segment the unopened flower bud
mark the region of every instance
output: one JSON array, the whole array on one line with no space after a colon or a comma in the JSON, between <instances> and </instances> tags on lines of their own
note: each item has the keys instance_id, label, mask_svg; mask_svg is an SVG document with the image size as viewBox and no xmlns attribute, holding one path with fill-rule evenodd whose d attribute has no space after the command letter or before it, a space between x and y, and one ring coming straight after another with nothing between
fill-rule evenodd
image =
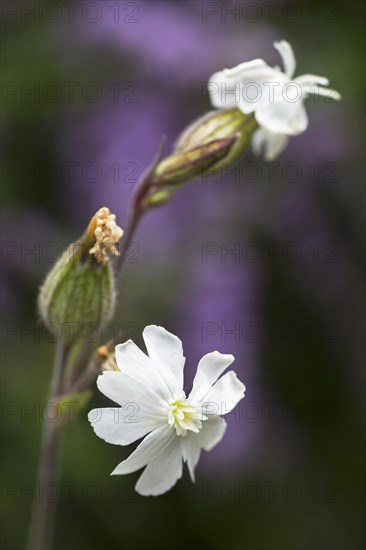
<instances>
[{"instance_id":1,"label":"unopened flower bud","mask_svg":"<svg viewBox=\"0 0 366 550\"><path fill-rule=\"evenodd\" d=\"M179 150L160 162L156 168L153 179L154 185L174 185L183 183L195 177L204 173L229 155L232 148L233 148L238 136L234 135L220 139L216 139L189 149L183 149Z\"/></svg>"},{"instance_id":2,"label":"unopened flower bud","mask_svg":"<svg viewBox=\"0 0 366 550\"><path fill-rule=\"evenodd\" d=\"M258 125L255 119L252 115L246 115L237 109L232 109L228 110L216 110L208 113L187 127L185 131L180 135L175 146L175 151L185 151L214 140L228 139L234 136L237 138L225 158L221 159L219 164L224 163L228 165L241 155L249 144L254 131ZM210 173L213 173L211 166Z\"/></svg>"},{"instance_id":3,"label":"unopened flower bud","mask_svg":"<svg viewBox=\"0 0 366 550\"><path fill-rule=\"evenodd\" d=\"M123 233L122 229L115 224L115 216L106 208L101 208L92 218L83 237L71 245L60 258L47 276L45 281L41 288L38 302L40 315L44 323L52 330L56 330L64 336L72 331L73 336L77 337L84 328L88 327L88 336L103 329L114 313L115 301L115 286L114 275L109 260L108 253L119 255L116 247Z\"/></svg>"},{"instance_id":4,"label":"unopened flower bud","mask_svg":"<svg viewBox=\"0 0 366 550\"><path fill-rule=\"evenodd\" d=\"M245 115L237 109L219 110L210 112L189 126L178 139L172 154L157 165L152 176L150 192L145 199L145 203L150 206L159 206L167 201L174 193L178 186L187 182L195 177L218 172L223 166L227 166L242 154L248 145L257 126L257 122L252 115Z\"/></svg>"}]
</instances>

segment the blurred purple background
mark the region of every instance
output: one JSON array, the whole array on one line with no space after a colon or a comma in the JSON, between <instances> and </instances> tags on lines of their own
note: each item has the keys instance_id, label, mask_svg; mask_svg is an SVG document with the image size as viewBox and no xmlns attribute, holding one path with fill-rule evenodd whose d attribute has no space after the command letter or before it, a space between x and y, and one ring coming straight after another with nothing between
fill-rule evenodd
<instances>
[{"instance_id":1,"label":"blurred purple background","mask_svg":"<svg viewBox=\"0 0 366 550\"><path fill-rule=\"evenodd\" d=\"M236 416L231 414L224 442L199 462L196 487L185 478L171 493L153 502L139 499L131 505L111 499L109 473L128 451L96 442L83 416L70 429L65 442L64 480L98 481L108 496L103 502L60 502L60 517L69 534L59 529L57 548L120 548L169 548L167 541L181 525L170 516L169 503L184 519L184 534L205 548L302 549L359 549L362 542L362 456L363 308L364 289L362 244L363 140L360 112L363 108L364 76L360 68L363 3L297 2L297 13L289 2L104 2L80 2L72 19L64 4L56 1L62 17L51 23L52 6L39 14L39 22L19 1L13 14L6 5L3 44L5 80L14 86L5 90L3 123L6 133L3 168L3 267L2 288L5 402L32 404L45 398L49 372L44 366L52 358L52 345L38 332L35 311L37 289L60 251L82 233L92 214L102 206L111 208L123 228L134 184L156 155L163 136L168 136L167 154L182 129L211 108L205 94L205 83L213 72L260 56L273 65L280 63L272 41L284 38L292 42L297 58L297 74L313 73L327 76L342 94L342 103L308 100L309 129L294 139L275 163L267 164L248 151L230 172L184 186L167 205L146 215L136 235L137 256L125 266L115 323L135 327L133 337L140 345L142 328L150 323L163 325L182 339L187 359L187 380L191 383L199 357L214 349L236 355L235 369L247 387L246 399ZM40 425L15 414L5 420L5 482L33 484L35 473ZM297 483L302 497L293 502L278 491L273 500L264 496L268 483ZM22 527L28 523L30 502L21 500L21 492L7 500L6 514L18 513ZM263 495L255 501L226 489L256 483ZM4 546L18 549L23 543L23 535L7 527ZM224 483L207 500L204 483ZM32 96L22 93L22 83L41 92ZM318 503L311 488L316 484L321 488ZM57 100L49 100L55 88L61 92ZM93 402L105 403L97 393Z\"/></svg>"}]
</instances>

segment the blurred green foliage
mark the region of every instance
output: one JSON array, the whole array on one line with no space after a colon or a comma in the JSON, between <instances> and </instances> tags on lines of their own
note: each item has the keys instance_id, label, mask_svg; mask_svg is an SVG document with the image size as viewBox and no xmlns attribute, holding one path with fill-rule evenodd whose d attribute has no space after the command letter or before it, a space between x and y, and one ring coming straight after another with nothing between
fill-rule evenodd
<instances>
[{"instance_id":1,"label":"blurred green foliage","mask_svg":"<svg viewBox=\"0 0 366 550\"><path fill-rule=\"evenodd\" d=\"M349 269L354 271L356 284L343 299L348 305L349 333L331 346L316 338L267 342L262 346L260 383L267 399L301 411L301 422L265 424L261 447L253 450L255 463L238 463L233 471L218 472L198 465L198 483L193 486L187 476L169 493L159 498L142 498L132 492L137 475L115 479L108 474L131 450L106 444L95 436L83 413L67 428L63 444L63 468L55 549L177 549L189 546L210 550L359 550L364 547L364 439L362 402L357 381L363 320L359 305L358 282L362 281L363 264L359 232L363 153L362 114L365 94L364 47L364 2L305 2L301 2L303 17L299 26L280 18L273 23L279 36L285 36L296 46L301 73L314 72L314 66L319 67L336 82L344 97L340 107L345 113L344 141L353 145L344 170L341 190L326 192L320 188L316 197L326 212L336 233L345 245ZM2 529L3 549L14 550L24 547L34 484L39 447L42 413L47 393L53 353L53 343L36 342L30 333L23 341L6 341L2 354L3 443L2 448ZM4 82L67 82L83 76L107 81L109 69L134 61L132 56L109 45L77 48L77 40L61 54L56 40L47 24L27 24L14 20L4 27L1 41L3 78ZM15 96L3 103L3 124L6 135L2 161L43 164L58 161L59 134L73 115L73 109L84 111L77 116L86 117L90 115L86 106L41 101L30 105ZM193 261L187 244L184 259L167 257L160 267L152 261L140 271L129 265L125 277L119 314L141 326L157 321L172 329L180 313L175 293L189 296L184 277L184 263ZM337 312L325 313L323 304L314 296L312 300L302 292L295 273L267 261L262 304L263 319L280 323L291 322L311 335L314 326L336 320ZM3 178L3 209L9 213L41 210L53 224L59 237L75 239L81 232L81 225L73 228L62 183L55 189L35 173L26 180L18 173ZM16 321L21 326L36 329L34 306L45 263L35 272L8 267L16 287ZM265 242L275 239L271 229L251 226L249 232ZM244 218L241 225L226 223L234 240L249 229ZM314 23L314 11L319 4L325 17ZM92 404L107 405L107 400L95 394ZM269 206L274 207L272 192L267 189ZM292 490L301 491L301 497L294 501ZM14 315L5 311L3 325ZM35 414L25 412L36 407ZM69 41L66 29L63 39Z\"/></svg>"}]
</instances>

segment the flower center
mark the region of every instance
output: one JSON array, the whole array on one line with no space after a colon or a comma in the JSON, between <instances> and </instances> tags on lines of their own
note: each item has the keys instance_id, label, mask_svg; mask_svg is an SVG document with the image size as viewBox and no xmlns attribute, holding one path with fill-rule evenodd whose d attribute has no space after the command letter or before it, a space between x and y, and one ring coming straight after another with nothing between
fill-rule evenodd
<instances>
[{"instance_id":1,"label":"flower center","mask_svg":"<svg viewBox=\"0 0 366 550\"><path fill-rule=\"evenodd\" d=\"M186 436L188 431L199 432L202 426L202 421L208 420L206 416L202 414L201 408L189 402L184 396L181 398L176 400L170 404L170 409L168 418L168 422L170 426L175 428L178 436Z\"/></svg>"}]
</instances>

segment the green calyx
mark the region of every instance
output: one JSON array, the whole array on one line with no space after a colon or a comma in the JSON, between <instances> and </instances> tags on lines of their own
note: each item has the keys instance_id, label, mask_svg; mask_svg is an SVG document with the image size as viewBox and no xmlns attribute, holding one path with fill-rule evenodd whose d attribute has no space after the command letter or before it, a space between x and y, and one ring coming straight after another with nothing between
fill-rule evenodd
<instances>
[{"instance_id":1,"label":"green calyx","mask_svg":"<svg viewBox=\"0 0 366 550\"><path fill-rule=\"evenodd\" d=\"M253 134L258 126L253 115L246 115L237 109L217 110L208 113L189 126L180 136L171 155L164 159L156 166L152 180L152 192L148 200L151 206L162 204L168 200L178 187L196 177L215 174L233 162L243 154L250 142Z\"/></svg>"},{"instance_id":2,"label":"green calyx","mask_svg":"<svg viewBox=\"0 0 366 550\"><path fill-rule=\"evenodd\" d=\"M83 246L81 242L77 242L68 248L48 274L40 290L38 302L39 313L43 321L51 331L64 335L72 333L74 337L78 337L85 329L88 337L92 338L94 333L100 332L111 318L113 314L115 305L115 289L113 272L109 263L104 264L98 263L91 254L88 258L83 252Z\"/></svg>"}]
</instances>

